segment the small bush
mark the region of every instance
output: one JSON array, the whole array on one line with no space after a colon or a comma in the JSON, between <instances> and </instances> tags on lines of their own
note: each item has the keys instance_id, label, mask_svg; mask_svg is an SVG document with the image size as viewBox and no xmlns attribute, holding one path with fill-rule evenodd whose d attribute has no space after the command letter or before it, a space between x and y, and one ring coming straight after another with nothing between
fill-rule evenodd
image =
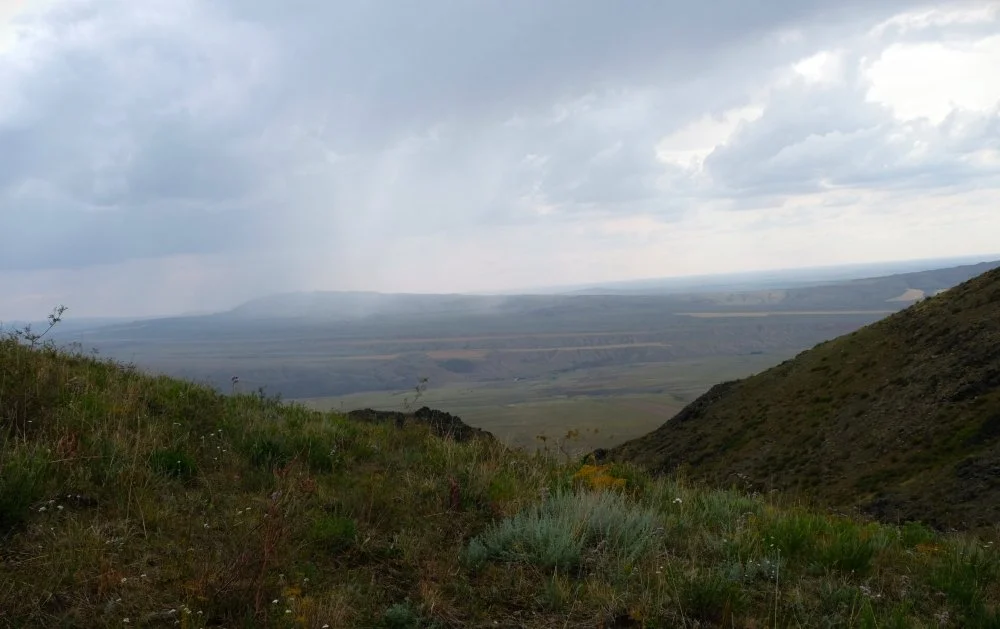
<instances>
[{"instance_id":1,"label":"small bush","mask_svg":"<svg viewBox=\"0 0 1000 629\"><path fill-rule=\"evenodd\" d=\"M249 437L245 449L248 457L255 466L267 469L285 466L293 457L291 451L283 442L258 434Z\"/></svg>"},{"instance_id":2,"label":"small bush","mask_svg":"<svg viewBox=\"0 0 1000 629\"><path fill-rule=\"evenodd\" d=\"M746 594L741 584L716 571L705 571L682 579L679 586L680 602L685 616L726 626L732 622L733 617L742 613L746 605Z\"/></svg>"},{"instance_id":3,"label":"small bush","mask_svg":"<svg viewBox=\"0 0 1000 629\"><path fill-rule=\"evenodd\" d=\"M36 453L27 452L13 454L0 468L0 535L24 523L30 512L32 505L44 497L50 471L47 459Z\"/></svg>"},{"instance_id":4,"label":"small bush","mask_svg":"<svg viewBox=\"0 0 1000 629\"><path fill-rule=\"evenodd\" d=\"M744 516L748 514L759 515L760 508L759 502L746 495L733 491L720 490L712 492L700 492L694 495L692 512L704 523L714 530L724 530L732 527Z\"/></svg>"},{"instance_id":5,"label":"small bush","mask_svg":"<svg viewBox=\"0 0 1000 629\"><path fill-rule=\"evenodd\" d=\"M198 472L195 460L186 452L180 449L173 448L154 451L149 458L149 465L153 472L160 476L187 482L194 478Z\"/></svg>"},{"instance_id":6,"label":"small bush","mask_svg":"<svg viewBox=\"0 0 1000 629\"><path fill-rule=\"evenodd\" d=\"M566 575L556 573L546 580L539 596L540 601L546 609L553 611L560 611L566 608L568 604L575 600L575 592L576 588L570 578Z\"/></svg>"},{"instance_id":7,"label":"small bush","mask_svg":"<svg viewBox=\"0 0 1000 629\"><path fill-rule=\"evenodd\" d=\"M336 446L330 439L312 435L303 435L295 440L292 450L303 459L310 470L317 473L329 473L333 472L338 461Z\"/></svg>"},{"instance_id":8,"label":"small bush","mask_svg":"<svg viewBox=\"0 0 1000 629\"><path fill-rule=\"evenodd\" d=\"M651 478L645 471L634 465L615 462L610 464L608 471L609 475L615 478L624 480L624 487L628 489L631 494L640 496L645 494L651 483Z\"/></svg>"},{"instance_id":9,"label":"small bush","mask_svg":"<svg viewBox=\"0 0 1000 629\"><path fill-rule=\"evenodd\" d=\"M915 548L922 545L931 543L936 540L937 534L931 529L925 525L918 522L906 522L900 529L900 541L905 548Z\"/></svg>"},{"instance_id":10,"label":"small bush","mask_svg":"<svg viewBox=\"0 0 1000 629\"><path fill-rule=\"evenodd\" d=\"M117 484L127 468L129 460L127 456L114 440L101 438L96 440L92 447L97 456L85 460L86 472L90 482L97 487L111 487Z\"/></svg>"},{"instance_id":11,"label":"small bush","mask_svg":"<svg viewBox=\"0 0 1000 629\"><path fill-rule=\"evenodd\" d=\"M487 490L488 497L491 501L498 502L502 502L512 500L522 494L521 481L512 471L505 469L494 475L490 480Z\"/></svg>"},{"instance_id":12,"label":"small bush","mask_svg":"<svg viewBox=\"0 0 1000 629\"><path fill-rule=\"evenodd\" d=\"M587 488L596 490L613 489L623 489L626 484L626 479L616 477L610 473L611 465L595 465L585 464L574 474L573 481Z\"/></svg>"},{"instance_id":13,"label":"small bush","mask_svg":"<svg viewBox=\"0 0 1000 629\"><path fill-rule=\"evenodd\" d=\"M469 543L466 559L475 567L492 560L533 564L548 568L556 567L571 568L580 565L586 549L596 550L599 544L605 560L614 563L631 563L651 546L658 521L655 513L631 503L620 494L605 492L564 493L560 491L540 505L534 505L492 526Z\"/></svg>"},{"instance_id":14,"label":"small bush","mask_svg":"<svg viewBox=\"0 0 1000 629\"><path fill-rule=\"evenodd\" d=\"M341 552L353 545L356 535L356 525L353 519L332 515L322 515L312 525L310 531L310 537L316 545L329 552Z\"/></svg>"},{"instance_id":15,"label":"small bush","mask_svg":"<svg viewBox=\"0 0 1000 629\"><path fill-rule=\"evenodd\" d=\"M763 527L762 532L765 541L781 551L782 556L791 559L807 556L814 550L815 541L825 528L823 519L813 514L795 513L777 519Z\"/></svg>"},{"instance_id":16,"label":"small bush","mask_svg":"<svg viewBox=\"0 0 1000 629\"><path fill-rule=\"evenodd\" d=\"M828 568L844 572L863 576L869 572L876 550L874 541L860 532L853 524L839 524L832 532L827 542L819 551L821 563Z\"/></svg>"},{"instance_id":17,"label":"small bush","mask_svg":"<svg viewBox=\"0 0 1000 629\"><path fill-rule=\"evenodd\" d=\"M418 629L423 625L421 617L408 601L403 603L397 603L388 608L383 615L382 626L388 629Z\"/></svg>"},{"instance_id":18,"label":"small bush","mask_svg":"<svg viewBox=\"0 0 1000 629\"><path fill-rule=\"evenodd\" d=\"M947 596L949 602L959 613L965 627L1000 627L1000 618L995 611L989 610L986 605L985 593L998 580L998 561L992 551L987 551L973 543L958 543L945 554L930 576L930 585Z\"/></svg>"},{"instance_id":19,"label":"small bush","mask_svg":"<svg viewBox=\"0 0 1000 629\"><path fill-rule=\"evenodd\" d=\"M723 568L726 578L732 581L748 584L760 581L765 582L773 582L777 580L784 569L785 561L779 556L748 559L745 563L741 561L732 561Z\"/></svg>"}]
</instances>

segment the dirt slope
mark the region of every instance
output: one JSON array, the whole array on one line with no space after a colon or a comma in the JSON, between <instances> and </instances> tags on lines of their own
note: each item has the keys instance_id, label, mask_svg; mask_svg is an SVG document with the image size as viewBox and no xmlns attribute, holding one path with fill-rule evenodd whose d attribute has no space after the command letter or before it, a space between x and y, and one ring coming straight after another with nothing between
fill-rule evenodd
<instances>
[{"instance_id":1,"label":"dirt slope","mask_svg":"<svg viewBox=\"0 0 1000 629\"><path fill-rule=\"evenodd\" d=\"M692 477L718 484L749 484L757 488L786 490L835 508L858 508L888 520L917 519L942 528L977 529L1000 521L1000 269L995 269L855 332L819 345L776 367L746 379L719 384L652 433L598 455L637 462L662 473L682 467Z\"/></svg>"}]
</instances>

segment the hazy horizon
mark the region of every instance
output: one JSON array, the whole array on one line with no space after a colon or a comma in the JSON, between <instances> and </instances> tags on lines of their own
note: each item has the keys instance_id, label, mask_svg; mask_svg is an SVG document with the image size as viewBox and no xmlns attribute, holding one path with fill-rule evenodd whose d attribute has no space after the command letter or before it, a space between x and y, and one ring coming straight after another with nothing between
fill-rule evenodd
<instances>
[{"instance_id":1,"label":"hazy horizon","mask_svg":"<svg viewBox=\"0 0 1000 629\"><path fill-rule=\"evenodd\" d=\"M992 254L959 256L943 258L921 258L901 260L883 260L866 263L804 267L788 267L678 276L634 278L602 282L551 286L520 287L505 291L423 292L401 291L354 291L326 290L274 291L261 293L217 309L213 309L146 313L119 312L101 315L81 313L75 308L70 308L65 318L86 325L93 321L140 319L144 320L220 314L259 300L287 295L319 293L366 293L386 295L436 296L460 295L464 296L501 297L532 295L572 295L579 291L601 288L619 292L631 286L647 284L656 287L674 284L676 293L710 291L716 286L710 283L707 287L691 286L689 282L697 280L715 281L728 280L737 283L756 276L769 276L778 278L773 285L789 286L802 282L809 284L850 279L874 278L924 270L932 270L1000 261L1000 253ZM4 317L0 312L0 327L21 324L26 322L43 323L49 311L35 313L26 317Z\"/></svg>"},{"instance_id":2,"label":"hazy horizon","mask_svg":"<svg viewBox=\"0 0 1000 629\"><path fill-rule=\"evenodd\" d=\"M61 302L79 317L144 317L220 311L267 294L316 290L430 293L499 293L628 281L972 256L994 249L1000 220L1000 6L995 1L851 0L776 0L766 3L641 0L626 7L595 0L481 2L430 1L407 7L390 1L276 4L259 0L0 0L0 318L37 320Z\"/></svg>"}]
</instances>

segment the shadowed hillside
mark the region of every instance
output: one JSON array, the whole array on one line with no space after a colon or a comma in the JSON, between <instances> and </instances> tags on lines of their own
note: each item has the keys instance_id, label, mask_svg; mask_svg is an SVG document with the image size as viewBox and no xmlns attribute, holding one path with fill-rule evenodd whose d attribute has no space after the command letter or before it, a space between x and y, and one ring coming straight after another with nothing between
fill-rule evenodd
<instances>
[{"instance_id":1,"label":"shadowed hillside","mask_svg":"<svg viewBox=\"0 0 1000 629\"><path fill-rule=\"evenodd\" d=\"M661 473L683 467L694 477L720 484L747 483L760 488L789 490L838 508L859 507L884 519L919 519L939 527L986 528L1000 520L1000 270L991 270L950 290L843 337L822 344L761 374L716 386L654 432L617 447L608 454L612 459L636 462Z\"/></svg>"}]
</instances>

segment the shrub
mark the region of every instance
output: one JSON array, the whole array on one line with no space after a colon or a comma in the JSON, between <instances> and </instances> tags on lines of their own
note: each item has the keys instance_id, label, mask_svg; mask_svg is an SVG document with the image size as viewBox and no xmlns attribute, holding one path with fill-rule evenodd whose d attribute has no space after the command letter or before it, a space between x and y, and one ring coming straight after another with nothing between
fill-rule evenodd
<instances>
[{"instance_id":1,"label":"shrub","mask_svg":"<svg viewBox=\"0 0 1000 629\"><path fill-rule=\"evenodd\" d=\"M781 551L782 556L789 558L797 558L806 556L813 551L816 539L825 528L823 519L813 514L799 513L794 513L776 519L762 527L762 533L765 541Z\"/></svg>"},{"instance_id":2,"label":"shrub","mask_svg":"<svg viewBox=\"0 0 1000 629\"><path fill-rule=\"evenodd\" d=\"M296 439L293 450L303 459L310 470L317 473L330 473L334 471L337 461L335 446L329 438L325 439L315 435L303 435Z\"/></svg>"},{"instance_id":3,"label":"shrub","mask_svg":"<svg viewBox=\"0 0 1000 629\"><path fill-rule=\"evenodd\" d=\"M596 490L613 489L623 489L626 484L626 479L615 477L610 472L611 465L595 465L585 464L574 474L573 481L588 488Z\"/></svg>"},{"instance_id":4,"label":"shrub","mask_svg":"<svg viewBox=\"0 0 1000 629\"><path fill-rule=\"evenodd\" d=\"M680 602L685 616L717 624L729 625L735 615L741 614L747 604L747 596L741 584L716 571L711 570L694 574L681 580L679 588Z\"/></svg>"},{"instance_id":5,"label":"shrub","mask_svg":"<svg viewBox=\"0 0 1000 629\"><path fill-rule=\"evenodd\" d=\"M33 452L12 454L0 467L0 533L5 533L23 523L29 515L32 505L42 499L48 483L49 468L47 459Z\"/></svg>"},{"instance_id":6,"label":"shrub","mask_svg":"<svg viewBox=\"0 0 1000 629\"><path fill-rule=\"evenodd\" d=\"M937 536L935 532L924 524L917 522L907 522L900 528L900 541L905 548L915 548L921 545L930 543L936 540Z\"/></svg>"},{"instance_id":7,"label":"shrub","mask_svg":"<svg viewBox=\"0 0 1000 629\"><path fill-rule=\"evenodd\" d=\"M748 496L734 491L721 490L708 492L699 492L694 495L692 502L692 515L698 518L701 522L715 530L725 530L733 527L743 517L749 514L757 516L760 511L759 501L753 499Z\"/></svg>"},{"instance_id":8,"label":"shrub","mask_svg":"<svg viewBox=\"0 0 1000 629\"><path fill-rule=\"evenodd\" d=\"M340 552L352 546L355 540L356 532L356 525L353 519L332 515L322 515L311 525L310 537L314 543L329 552Z\"/></svg>"},{"instance_id":9,"label":"shrub","mask_svg":"<svg viewBox=\"0 0 1000 629\"><path fill-rule=\"evenodd\" d=\"M152 452L149 458L149 465L153 472L163 477L184 481L189 481L197 475L197 466L195 460L186 452L177 448L159 450Z\"/></svg>"},{"instance_id":10,"label":"shrub","mask_svg":"<svg viewBox=\"0 0 1000 629\"><path fill-rule=\"evenodd\" d=\"M616 563L631 563L652 544L657 521L656 513L631 503L621 494L605 492L586 492L574 493L558 492L541 504L528 507L512 517L495 524L470 542L465 557L474 566L480 566L487 561L494 560L532 564L548 568L556 567L571 568L580 565L585 550L590 549L596 552L599 544L604 558Z\"/></svg>"},{"instance_id":11,"label":"shrub","mask_svg":"<svg viewBox=\"0 0 1000 629\"><path fill-rule=\"evenodd\" d=\"M828 568L858 575L864 575L869 572L876 550L874 541L860 531L852 523L838 523L833 529L826 543L819 551L821 563Z\"/></svg>"},{"instance_id":12,"label":"shrub","mask_svg":"<svg viewBox=\"0 0 1000 629\"><path fill-rule=\"evenodd\" d=\"M973 542L958 542L943 555L941 563L936 566L930 576L930 584L936 589L946 595L950 604L956 608L962 620L962 627L995 627L1000 625L1000 618L995 611L988 609L986 605L985 592L997 581L999 568L995 554L982 548Z\"/></svg>"},{"instance_id":13,"label":"shrub","mask_svg":"<svg viewBox=\"0 0 1000 629\"><path fill-rule=\"evenodd\" d=\"M409 601L401 603L397 603L389 607L383 615L382 624L386 629L419 629L423 623L420 616L413 608Z\"/></svg>"},{"instance_id":14,"label":"shrub","mask_svg":"<svg viewBox=\"0 0 1000 629\"><path fill-rule=\"evenodd\" d=\"M522 492L520 479L510 470L505 469L500 471L491 478L487 490L487 494L490 500L495 502L499 502L511 500L519 496Z\"/></svg>"},{"instance_id":15,"label":"shrub","mask_svg":"<svg viewBox=\"0 0 1000 629\"><path fill-rule=\"evenodd\" d=\"M256 466L267 469L284 466L293 458L290 450L284 443L261 434L256 434L248 437L246 441L245 450L250 461Z\"/></svg>"}]
</instances>

